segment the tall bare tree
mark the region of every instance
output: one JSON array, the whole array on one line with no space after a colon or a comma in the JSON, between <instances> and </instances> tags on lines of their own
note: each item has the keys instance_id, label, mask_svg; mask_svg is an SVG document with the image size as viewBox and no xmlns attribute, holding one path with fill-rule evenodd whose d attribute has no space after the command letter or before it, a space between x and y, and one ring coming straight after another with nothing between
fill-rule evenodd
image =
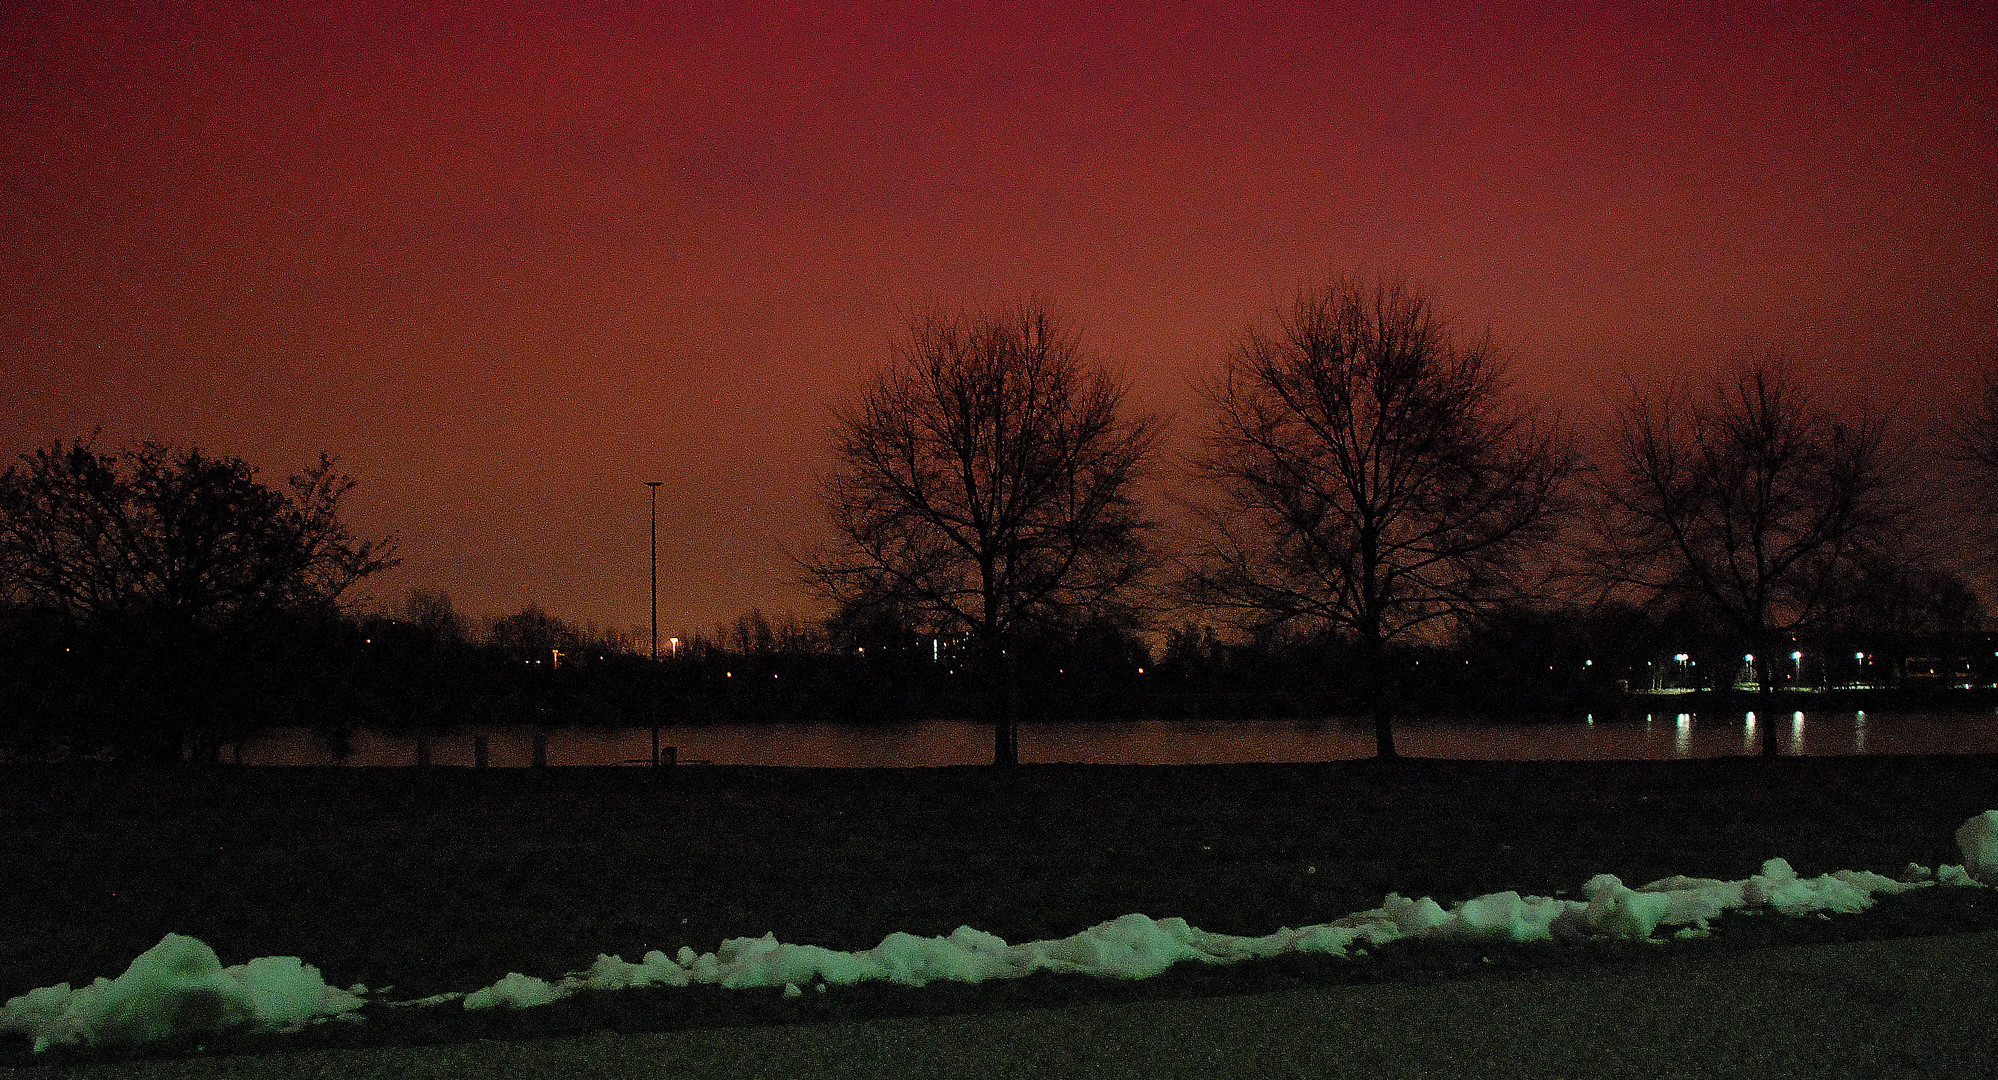
<instances>
[{"instance_id":1,"label":"tall bare tree","mask_svg":"<svg viewBox=\"0 0 1998 1080\"><path fill-rule=\"evenodd\" d=\"M1207 393L1217 417L1198 466L1218 497L1198 506L1205 528L1184 578L1189 600L1234 612L1249 624L1315 624L1346 635L1358 645L1372 678L1378 754L1393 759L1392 697L1382 682L1384 644L1440 626L1518 592L1529 551L1553 536L1566 505L1563 492L1576 461L1566 436L1510 402L1502 362L1487 337L1461 341L1426 295L1401 282L1341 280L1303 293L1266 328L1252 328Z\"/></svg>"},{"instance_id":2,"label":"tall bare tree","mask_svg":"<svg viewBox=\"0 0 1998 1080\"><path fill-rule=\"evenodd\" d=\"M835 412L834 469L821 479L821 496L837 537L803 561L810 578L823 594L846 609L889 608L919 620L930 632L966 636L976 645L992 697L997 765L1018 761L1007 644L1016 631L1029 623L1074 624L1119 608L1151 562L1146 540L1151 527L1134 501L1134 485L1159 428L1155 417L1124 417L1124 387L1082 354L1079 337L1035 301L1001 314L951 315L934 312L911 319L886 366L870 380L857 403Z\"/></svg>"},{"instance_id":3,"label":"tall bare tree","mask_svg":"<svg viewBox=\"0 0 1998 1080\"><path fill-rule=\"evenodd\" d=\"M1879 417L1842 418L1813 400L1786 361L1763 357L1739 366L1695 398L1677 390L1653 397L1634 391L1618 406L1610 433L1614 459L1600 478L1601 507L1595 525L1594 564L1612 588L1633 591L1639 598L1704 613L1751 650L1759 683L1768 687L1774 655L1789 633L1836 616L1842 599L1862 595L1856 582L1884 579L1906 568L1917 531L1883 464L1887 427ZM1773 727L1764 730L1763 754L1777 753Z\"/></svg>"}]
</instances>

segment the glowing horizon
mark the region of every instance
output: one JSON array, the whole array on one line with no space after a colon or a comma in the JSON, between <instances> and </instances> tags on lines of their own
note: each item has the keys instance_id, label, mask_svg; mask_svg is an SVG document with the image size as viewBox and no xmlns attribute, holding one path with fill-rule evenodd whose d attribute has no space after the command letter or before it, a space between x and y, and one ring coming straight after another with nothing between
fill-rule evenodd
<instances>
[{"instance_id":1,"label":"glowing horizon","mask_svg":"<svg viewBox=\"0 0 1998 1080\"><path fill-rule=\"evenodd\" d=\"M261 9L16 11L6 22L4 251L0 455L101 431L109 444L148 436L245 458L276 479L331 450L358 479L349 522L361 536L400 532L405 566L369 583L378 595L445 590L470 614L500 614L534 601L563 618L625 629L647 625L647 480L659 480L659 634L684 637L749 609L812 611L782 551L811 541L826 415L914 308L1046 296L1131 380L1133 405L1178 416L1162 473L1200 430L1194 381L1296 285L1324 273L1403 271L1473 331L1488 325L1509 346L1521 392L1583 418L1622 380L1691 376L1748 348L1787 349L1828 394L1894 405L1919 426L1968 401L1970 363L1998 351L1998 24L1978 5L1782 13L1581 6L1516 14L1295 4L1206 12L1029 3L950 12L882 3L832 13L761 5L523 17L511 6L436 14L335 3L306 22Z\"/></svg>"}]
</instances>

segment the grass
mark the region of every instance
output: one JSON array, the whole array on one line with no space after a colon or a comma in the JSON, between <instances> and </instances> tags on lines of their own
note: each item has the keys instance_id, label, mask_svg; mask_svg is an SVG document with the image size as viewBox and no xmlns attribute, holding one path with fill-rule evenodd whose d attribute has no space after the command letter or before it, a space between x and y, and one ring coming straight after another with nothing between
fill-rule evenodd
<instances>
[{"instance_id":1,"label":"grass","mask_svg":"<svg viewBox=\"0 0 1998 1080\"><path fill-rule=\"evenodd\" d=\"M100 767L12 767L0 771L0 859L18 870L0 882L0 996L116 973L168 931L202 937L230 964L263 954L299 955L340 986L360 982L395 999L479 988L511 970L548 977L587 966L599 952L710 951L724 938L774 932L781 940L863 950L897 929L930 936L968 924L1014 941L1058 937L1128 912L1180 916L1207 930L1256 935L1374 907L1389 890L1449 903L1499 889L1572 897L1598 871L1636 884L1674 873L1739 879L1780 854L1803 874L1961 861L1950 834L1965 817L1998 805L1998 757L1948 756L1581 763L1409 762L1170 767L1028 766L1019 769L805 770L732 767L524 770L211 769L152 772ZM597 994L518 1014L372 1009L366 1025L328 1025L277 1040L282 1044L426 1041L967 1010L1064 1000L1240 992L1330 982L1506 976L1558 964L1668 964L1691 951L1998 927L1998 905L1985 890L1924 890L1838 920L1727 917L1711 939L1665 947L1610 943L1508 947L1399 943L1362 962L1304 957L1225 967L1186 965L1138 984L1053 976L977 986L857 986L799 998L702 988ZM17 1046L0 1046L0 1065L28 1059Z\"/></svg>"}]
</instances>

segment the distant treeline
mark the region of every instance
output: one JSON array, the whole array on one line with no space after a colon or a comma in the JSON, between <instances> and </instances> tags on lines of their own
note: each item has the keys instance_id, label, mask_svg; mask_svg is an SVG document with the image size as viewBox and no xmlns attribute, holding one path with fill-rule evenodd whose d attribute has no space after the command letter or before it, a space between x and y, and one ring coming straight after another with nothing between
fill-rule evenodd
<instances>
[{"instance_id":1,"label":"distant treeline","mask_svg":"<svg viewBox=\"0 0 1998 1080\"><path fill-rule=\"evenodd\" d=\"M1780 350L1716 369L1709 380L1620 394L1589 439L1513 390L1491 335L1463 334L1409 282L1340 277L1305 289L1242 339L1210 372L1201 447L1176 477L1156 461L1165 419L1127 408L1126 387L1042 300L975 312L944 307L912 316L884 363L835 411L818 499L829 529L795 561L831 617L816 625L754 613L665 650L530 608L474 627L441 595L414 594L393 611L356 608L355 586L401 562L393 539L353 536L337 513L353 483L327 455L277 484L243 460L145 441L113 450L86 439L36 448L0 473L0 741L18 751L197 761L269 725L438 729L469 723L618 724L977 717L992 723L994 765L1018 763L1017 720L1370 714L1379 758L1393 760L1395 715L1447 709L1516 714L1608 707L1630 694L1737 690L1862 693L1998 683L1977 588L1998 531L1998 359L1985 366L1982 402L1959 422L1905 431L1865 403L1839 408L1818 398ZM1147 510L1146 476L1164 481L1185 522L1170 531ZM1763 727L1762 754L1779 753L1773 726Z\"/></svg>"},{"instance_id":2,"label":"distant treeline","mask_svg":"<svg viewBox=\"0 0 1998 1080\"><path fill-rule=\"evenodd\" d=\"M336 740L356 727L424 732L487 724L622 725L781 722L877 723L942 717L983 718L990 705L968 642L918 633L882 619L831 619L815 625L757 612L680 642L654 663L630 636L572 624L533 606L475 627L441 595L413 593L396 612L292 614L231 642L109 641L101 627L59 620L20 605L0 606L0 710L7 752L24 757L129 746L164 713L185 717L188 733L179 754L213 758L226 746L273 727L307 727ZM1224 635L1215 628L1183 622L1151 641L1128 627L1095 624L1067 634L1024 638L1010 658L1018 719L1251 718L1360 713L1370 705L1363 656L1331 634ZM1393 651L1388 676L1404 710L1520 715L1615 709L1632 690L1731 689L1743 675L1742 651L1630 608L1505 609L1467 629L1453 644ZM1998 678L1987 635L1930 627L1860 629L1795 644L1779 687L1940 686Z\"/></svg>"}]
</instances>

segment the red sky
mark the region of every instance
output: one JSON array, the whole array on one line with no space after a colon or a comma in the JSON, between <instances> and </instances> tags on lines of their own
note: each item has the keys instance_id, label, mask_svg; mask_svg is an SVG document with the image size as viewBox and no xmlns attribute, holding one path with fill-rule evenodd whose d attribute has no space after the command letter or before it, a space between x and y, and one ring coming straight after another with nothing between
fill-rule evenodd
<instances>
[{"instance_id":1,"label":"red sky","mask_svg":"<svg viewBox=\"0 0 1998 1080\"><path fill-rule=\"evenodd\" d=\"M1783 348L1838 391L1871 393L1916 421L1959 405L1976 357L1998 355L1998 18L1987 5L1782 6L1744 15L1737 5L1102 5L854 3L838 14L757 4L498 6L380 4L6 4L0 35L0 455L101 429L110 444L148 436L244 457L276 478L331 450L360 481L347 515L362 534L398 533L406 563L373 590L446 589L471 613L498 613L534 600L560 615L625 628L646 622L646 479L660 479L661 634L686 633L752 607L812 613L779 546L812 540L828 404L851 392L911 308L1047 297L1129 378L1139 407L1176 414L1181 446L1201 423L1188 380L1221 359L1249 320L1325 273L1403 271L1473 329L1488 325L1511 346L1520 387L1584 421L1625 374L1692 377L1747 348Z\"/></svg>"}]
</instances>

